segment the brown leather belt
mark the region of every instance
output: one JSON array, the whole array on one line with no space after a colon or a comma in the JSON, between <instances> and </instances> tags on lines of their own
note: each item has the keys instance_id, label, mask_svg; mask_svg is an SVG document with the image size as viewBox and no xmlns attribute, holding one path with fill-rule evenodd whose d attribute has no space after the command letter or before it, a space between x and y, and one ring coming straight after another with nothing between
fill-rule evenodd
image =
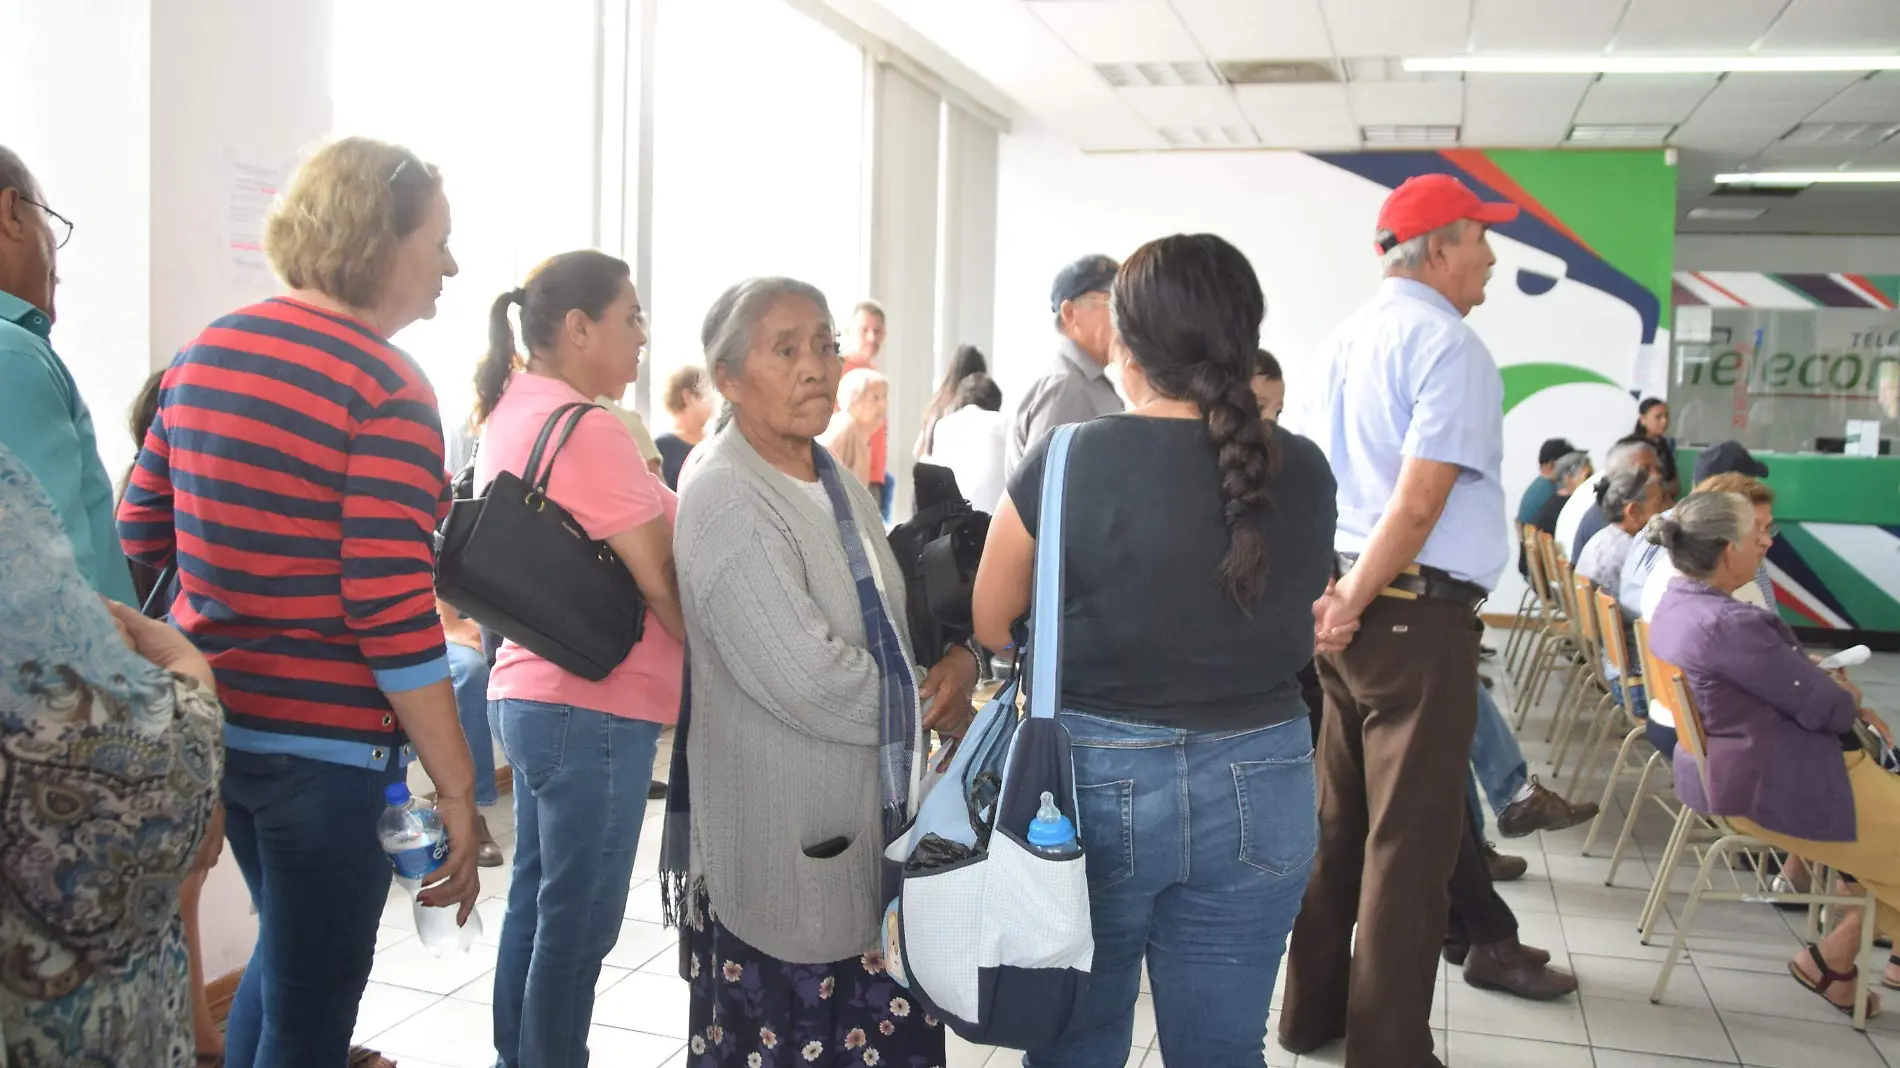
<instances>
[{"instance_id":1,"label":"brown leather belt","mask_svg":"<svg viewBox=\"0 0 1900 1068\"><path fill-rule=\"evenodd\" d=\"M1379 592L1379 596L1403 600L1431 599L1454 603L1474 613L1479 611L1488 598L1488 592L1475 584L1457 579L1438 569L1412 563ZM1337 574L1343 576L1355 566L1358 560L1358 554L1338 553L1336 557Z\"/></svg>"}]
</instances>

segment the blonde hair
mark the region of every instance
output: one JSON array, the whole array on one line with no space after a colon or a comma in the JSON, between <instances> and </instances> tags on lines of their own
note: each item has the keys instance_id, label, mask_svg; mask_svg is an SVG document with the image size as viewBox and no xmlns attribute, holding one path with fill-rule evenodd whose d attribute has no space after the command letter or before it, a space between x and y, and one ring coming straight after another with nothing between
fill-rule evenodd
<instances>
[{"instance_id":1,"label":"blonde hair","mask_svg":"<svg viewBox=\"0 0 1900 1068\"><path fill-rule=\"evenodd\" d=\"M1736 472L1727 472L1711 476L1694 487L1694 492L1730 493L1740 495L1747 499L1751 506L1764 504L1773 505L1776 493L1767 484L1753 477Z\"/></svg>"},{"instance_id":2,"label":"blonde hair","mask_svg":"<svg viewBox=\"0 0 1900 1068\"><path fill-rule=\"evenodd\" d=\"M266 226L265 250L276 273L291 288L316 290L350 307L373 307L380 297L398 244L420 226L441 183L439 171L403 147L366 138L348 137L325 145L301 165L274 205Z\"/></svg>"}]
</instances>

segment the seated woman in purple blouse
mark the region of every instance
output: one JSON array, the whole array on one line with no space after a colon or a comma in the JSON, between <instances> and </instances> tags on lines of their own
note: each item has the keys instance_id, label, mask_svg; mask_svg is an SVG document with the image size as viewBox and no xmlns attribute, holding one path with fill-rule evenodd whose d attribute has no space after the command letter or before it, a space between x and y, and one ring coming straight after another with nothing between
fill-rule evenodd
<instances>
[{"instance_id":1,"label":"seated woman in purple blouse","mask_svg":"<svg viewBox=\"0 0 1900 1068\"><path fill-rule=\"evenodd\" d=\"M1767 505L1752 505L1742 494L1695 492L1651 528L1682 577L1675 578L1652 616L1650 643L1655 655L1681 668L1701 715L1707 750L1707 797L1692 754L1680 746L1674 759L1677 794L1695 810L1725 816L1737 830L1852 875L1877 895L1877 929L1900 934L1900 778L1883 770L1862 750L1852 731L1858 720L1887 735L1885 724L1860 706L1861 692L1849 682L1814 665L1786 625L1770 613L1731 598L1732 591L1751 582L1776 533ZM1858 924L1844 924L1819 947L1811 946L1789 965L1795 980L1851 1014Z\"/></svg>"}]
</instances>

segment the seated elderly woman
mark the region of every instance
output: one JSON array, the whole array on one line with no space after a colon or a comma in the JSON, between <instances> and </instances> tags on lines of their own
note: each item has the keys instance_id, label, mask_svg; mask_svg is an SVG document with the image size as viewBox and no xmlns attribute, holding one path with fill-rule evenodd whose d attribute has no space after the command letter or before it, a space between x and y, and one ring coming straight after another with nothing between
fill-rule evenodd
<instances>
[{"instance_id":1,"label":"seated elderly woman","mask_svg":"<svg viewBox=\"0 0 1900 1068\"><path fill-rule=\"evenodd\" d=\"M1900 779L1880 768L1861 748L1852 730L1858 720L1886 734L1885 725L1860 706L1860 693L1850 682L1819 669L1777 616L1735 600L1732 593L1751 582L1776 533L1766 508L1740 494L1700 491L1687 498L1657 524L1656 533L1679 573L1657 606L1652 620L1651 645L1655 654L1681 668L1698 707L1706 739L1708 795L1686 746L1674 756L1676 791L1693 809L1726 817L1737 829L1801 856L1853 874L1878 900L1877 926L1890 933L1900 929ZM1838 934L1819 947L1811 946L1789 965L1796 980L1851 1013L1856 946Z\"/></svg>"},{"instance_id":2,"label":"seated elderly woman","mask_svg":"<svg viewBox=\"0 0 1900 1068\"><path fill-rule=\"evenodd\" d=\"M846 372L838 384L837 409L824 432L816 440L832 454L837 463L868 486L872 478L871 446L880 428L884 426L888 411L888 382L882 375L867 366Z\"/></svg>"},{"instance_id":3,"label":"seated elderly woman","mask_svg":"<svg viewBox=\"0 0 1900 1068\"><path fill-rule=\"evenodd\" d=\"M690 654L688 693L680 719L662 865L668 919L683 924L691 989L689 1066L727 1068L764 1063L829 1065L946 1063L943 1031L886 972L876 954L881 916L894 893L881 858L917 803L927 730L958 735L969 723L978 658L968 646L928 650L934 668L917 669L901 614L906 591L870 491L814 440L831 418L841 370L833 321L821 292L802 282L767 277L728 289L709 312L701 334L710 371L727 408L720 431L697 447L683 476L675 545Z\"/></svg>"}]
</instances>

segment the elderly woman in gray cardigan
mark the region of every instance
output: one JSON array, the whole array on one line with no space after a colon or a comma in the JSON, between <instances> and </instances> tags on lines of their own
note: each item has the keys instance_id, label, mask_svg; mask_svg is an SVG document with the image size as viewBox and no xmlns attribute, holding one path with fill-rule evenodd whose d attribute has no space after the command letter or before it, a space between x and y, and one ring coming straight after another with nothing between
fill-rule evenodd
<instances>
[{"instance_id":1,"label":"elderly woman in gray cardigan","mask_svg":"<svg viewBox=\"0 0 1900 1068\"><path fill-rule=\"evenodd\" d=\"M669 857L670 905L683 913L691 998L689 1068L755 1068L762 1063L926 1067L945 1063L943 1031L884 970L877 953L879 923L892 892L882 854L916 804L929 730L952 736L968 725L977 664L971 649L930 650L935 667L919 669L902 618L903 578L884 536L877 501L814 441L830 421L841 373L835 327L821 292L790 279L752 279L728 290L709 312L702 335L710 371L726 405L726 426L700 447L683 479L675 549L688 634L690 681L668 829L690 828L690 861Z\"/></svg>"}]
</instances>

